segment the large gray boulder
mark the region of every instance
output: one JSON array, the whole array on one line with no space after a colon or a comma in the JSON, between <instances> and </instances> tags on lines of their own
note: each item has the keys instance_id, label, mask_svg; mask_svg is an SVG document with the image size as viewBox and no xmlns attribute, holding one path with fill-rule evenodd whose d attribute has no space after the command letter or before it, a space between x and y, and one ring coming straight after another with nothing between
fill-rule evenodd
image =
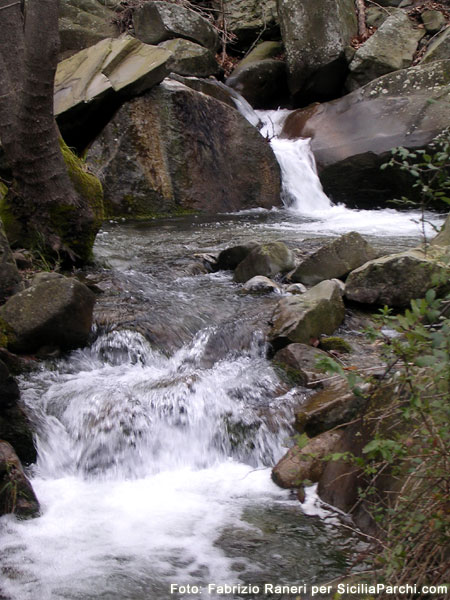
<instances>
[{"instance_id":1,"label":"large gray boulder","mask_svg":"<svg viewBox=\"0 0 450 600\"><path fill-rule=\"evenodd\" d=\"M31 485L24 472L21 464L13 448L8 442L0 440L0 516L6 514L12 513L23 518L33 517L39 515L39 503Z\"/></svg>"},{"instance_id":2,"label":"large gray boulder","mask_svg":"<svg viewBox=\"0 0 450 600\"><path fill-rule=\"evenodd\" d=\"M273 59L264 59L264 60L252 62L246 65L230 76L226 81L227 85L231 87L241 94L255 109L274 109L284 102L288 96L286 64L282 61Z\"/></svg>"},{"instance_id":3,"label":"large gray boulder","mask_svg":"<svg viewBox=\"0 0 450 600\"><path fill-rule=\"evenodd\" d=\"M174 80L168 80L150 92L126 104L121 108L90 149L87 160L103 182L106 209L110 215L139 216L184 211L223 212L262 206L268 208L280 204L280 175L278 165L271 149L262 136L234 109L210 96L197 92Z\"/></svg>"},{"instance_id":4,"label":"large gray boulder","mask_svg":"<svg viewBox=\"0 0 450 600\"><path fill-rule=\"evenodd\" d=\"M167 61L172 55L169 50L144 44L129 36L123 36L117 39L105 39L59 63L55 78L54 112L65 141L70 145L83 148L90 142L106 123L121 102L145 91L160 83L168 73Z\"/></svg>"},{"instance_id":5,"label":"large gray boulder","mask_svg":"<svg viewBox=\"0 0 450 600\"><path fill-rule=\"evenodd\" d=\"M4 302L7 298L22 289L22 279L17 267L10 248L8 240L5 233L2 220L0 218L0 304Z\"/></svg>"},{"instance_id":6,"label":"large gray boulder","mask_svg":"<svg viewBox=\"0 0 450 600\"><path fill-rule=\"evenodd\" d=\"M172 55L167 62L167 67L170 72L184 76L207 77L218 73L219 67L212 52L203 46L182 38L176 38L159 44L159 48L164 48L172 53Z\"/></svg>"},{"instance_id":7,"label":"large gray boulder","mask_svg":"<svg viewBox=\"0 0 450 600\"><path fill-rule=\"evenodd\" d=\"M402 70L386 75L339 99L296 111L286 119L282 135L290 138L312 137L311 147L317 161L320 177L326 193L335 201L368 206L378 205L382 201L405 195L408 191L404 173L393 169L380 170L381 164L390 158L390 150L395 147L421 148L426 146L450 123L450 60L443 60Z\"/></svg>"},{"instance_id":8,"label":"large gray boulder","mask_svg":"<svg viewBox=\"0 0 450 600\"><path fill-rule=\"evenodd\" d=\"M350 300L365 304L386 305L394 307L403 307L408 306L411 300L423 297L428 289L432 288L434 276L439 273L446 273L445 261L450 258L449 247L443 248L434 245L434 249L430 247L426 252L421 248L416 248L397 254L385 256L368 262L350 273L346 281L345 290L345 296Z\"/></svg>"},{"instance_id":9,"label":"large gray boulder","mask_svg":"<svg viewBox=\"0 0 450 600\"><path fill-rule=\"evenodd\" d=\"M196 12L182 6L161 1L147 2L140 7L136 8L133 14L134 29L137 38L147 44L156 44L172 38L184 38L199 44L215 52L218 45L218 35L211 23Z\"/></svg>"},{"instance_id":10,"label":"large gray boulder","mask_svg":"<svg viewBox=\"0 0 450 600\"><path fill-rule=\"evenodd\" d=\"M350 232L323 246L302 261L291 276L291 280L295 282L299 282L309 285L314 285L325 279L341 278L345 277L348 273L370 260L374 259L378 254L362 236L356 232Z\"/></svg>"},{"instance_id":11,"label":"large gray boulder","mask_svg":"<svg viewBox=\"0 0 450 600\"><path fill-rule=\"evenodd\" d=\"M251 251L241 263L236 267L234 275L234 280L239 283L244 283L256 276L264 276L270 278L282 273L292 270L295 266L295 257L291 250L282 242L269 242L269 243L258 246Z\"/></svg>"},{"instance_id":12,"label":"large gray boulder","mask_svg":"<svg viewBox=\"0 0 450 600\"><path fill-rule=\"evenodd\" d=\"M0 309L0 316L12 329L14 334L9 341L8 346L12 351L22 353L32 353L44 346L54 346L66 350L82 346L87 342L92 323L92 318L95 296L87 287L76 279L60 277L38 281L25 290L11 297Z\"/></svg>"},{"instance_id":13,"label":"large gray boulder","mask_svg":"<svg viewBox=\"0 0 450 600\"><path fill-rule=\"evenodd\" d=\"M216 11L217 16L216 20L220 25L223 17L225 20L227 30L236 36L235 42L239 46L248 46L260 36L270 38L279 33L279 24L276 0L212 0L213 7Z\"/></svg>"},{"instance_id":14,"label":"large gray boulder","mask_svg":"<svg viewBox=\"0 0 450 600\"><path fill-rule=\"evenodd\" d=\"M351 90L355 89L387 73L410 67L420 39L425 35L424 29L419 29L404 11L397 11L386 19L376 32L363 44L359 47L349 65L350 73L346 86Z\"/></svg>"},{"instance_id":15,"label":"large gray boulder","mask_svg":"<svg viewBox=\"0 0 450 600\"><path fill-rule=\"evenodd\" d=\"M224 249L226 250L221 251L217 259L217 270L234 270L248 255L254 249L260 245L253 241L246 243Z\"/></svg>"},{"instance_id":16,"label":"large gray boulder","mask_svg":"<svg viewBox=\"0 0 450 600\"><path fill-rule=\"evenodd\" d=\"M272 316L272 327L269 338L275 348L279 349L293 342L297 343L310 344L312 340L316 340L321 334L331 334L344 321L345 311L340 288L337 282L327 280L318 284L300 296L293 296L282 298L277 305Z\"/></svg>"},{"instance_id":17,"label":"large gray boulder","mask_svg":"<svg viewBox=\"0 0 450 600\"><path fill-rule=\"evenodd\" d=\"M116 37L119 33L117 26L113 22L113 18L115 14L112 9L115 4L119 4L119 2L106 2L103 0L66 0L60 3L59 20L60 48L60 55L63 59L68 57L81 50L93 45L106 38L112 37Z\"/></svg>"},{"instance_id":18,"label":"large gray boulder","mask_svg":"<svg viewBox=\"0 0 450 600\"><path fill-rule=\"evenodd\" d=\"M311 101L335 97L340 91L348 71L344 53L351 40L357 33L357 23L354 0L335 0L331 11L329 0L277 0L282 36L286 51L289 76L289 87L293 96L304 103Z\"/></svg>"}]
</instances>

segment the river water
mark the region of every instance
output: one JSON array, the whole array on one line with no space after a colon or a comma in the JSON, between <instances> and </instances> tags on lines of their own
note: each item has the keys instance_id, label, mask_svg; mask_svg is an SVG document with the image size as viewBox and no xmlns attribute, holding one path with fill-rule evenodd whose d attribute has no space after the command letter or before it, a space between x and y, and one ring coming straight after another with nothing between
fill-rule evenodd
<instances>
[{"instance_id":1,"label":"river water","mask_svg":"<svg viewBox=\"0 0 450 600\"><path fill-rule=\"evenodd\" d=\"M236 592L226 595L208 593L207 585L244 585L324 583L348 571L360 542L344 529L337 515L319 503L312 488L303 507L289 493L270 482L270 467L283 455L289 442L293 413L304 397L302 390L288 390L266 356L265 330L278 296L259 297L244 295L229 272L191 274L195 254L215 253L234 243L279 239L301 252L301 247L355 229L378 246L388 249L408 247L419 241L418 215L390 211L351 211L331 205L318 186L306 141L293 146L274 149L285 154L284 198L290 207L271 211L257 210L235 215L183 218L145 223L108 223L99 234L95 248L97 285L104 291L98 298L92 344L63 358L44 361L39 370L21 378L22 399L35 425L39 459L29 474L43 510L40 518L22 522L9 515L0 519L1 596L13 600L138 600L180 598L288 598L296 596ZM293 164L305 170L312 192L285 183ZM185 595L170 585L198 586Z\"/></svg>"}]
</instances>

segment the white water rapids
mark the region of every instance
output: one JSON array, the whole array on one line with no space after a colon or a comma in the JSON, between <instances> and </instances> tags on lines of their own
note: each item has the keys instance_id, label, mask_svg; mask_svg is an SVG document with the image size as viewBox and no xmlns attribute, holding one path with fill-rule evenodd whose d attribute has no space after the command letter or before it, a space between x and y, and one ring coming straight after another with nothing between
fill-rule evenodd
<instances>
[{"instance_id":1,"label":"white water rapids","mask_svg":"<svg viewBox=\"0 0 450 600\"><path fill-rule=\"evenodd\" d=\"M117 272L131 312L143 305L148 311L165 317L160 329L170 331L182 321L197 327L190 341L175 351L160 352L135 330L104 328L91 346L43 365L40 371L21 377L22 398L35 425L39 458L30 475L42 508L41 517L23 522L10 515L0 518L0 598L10 600L156 600L217 597L205 594L170 594L170 584L297 583L325 582L344 572L350 563L344 549L355 542L343 539L335 520L310 496L303 509L287 492L276 487L270 480L270 467L283 454L298 397L284 389L272 364L266 359L263 335L256 330L246 343L233 343L224 326L232 323L238 332L244 327L240 311L265 300L241 297L228 274L177 277L171 276L168 256L221 249L241 232L246 235L277 236L284 233L290 238L356 229L361 232L401 236L418 235L416 215L386 211L352 211L332 205L321 189L307 140L285 141L272 136L272 145L281 165L287 210L275 212L266 223L241 221L209 223L189 222L181 232L170 222L152 228L106 228L97 239L96 256L109 261ZM264 113L278 128L283 112ZM215 347L228 348L214 358ZM236 594L219 597L241 598Z\"/></svg>"}]
</instances>

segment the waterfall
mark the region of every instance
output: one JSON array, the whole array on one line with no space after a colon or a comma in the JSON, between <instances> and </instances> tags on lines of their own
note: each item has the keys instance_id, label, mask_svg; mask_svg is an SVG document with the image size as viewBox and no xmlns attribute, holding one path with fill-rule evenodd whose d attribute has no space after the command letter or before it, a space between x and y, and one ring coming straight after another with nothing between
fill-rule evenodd
<instances>
[{"instance_id":1,"label":"waterfall","mask_svg":"<svg viewBox=\"0 0 450 600\"><path fill-rule=\"evenodd\" d=\"M329 210L333 205L324 192L317 172L315 159L310 146L310 138L288 139L279 137L284 120L290 111L286 110L276 111L255 111L262 124L260 130L262 135L268 138L281 169L282 183L282 202L289 210L300 213L306 216L314 216Z\"/></svg>"}]
</instances>

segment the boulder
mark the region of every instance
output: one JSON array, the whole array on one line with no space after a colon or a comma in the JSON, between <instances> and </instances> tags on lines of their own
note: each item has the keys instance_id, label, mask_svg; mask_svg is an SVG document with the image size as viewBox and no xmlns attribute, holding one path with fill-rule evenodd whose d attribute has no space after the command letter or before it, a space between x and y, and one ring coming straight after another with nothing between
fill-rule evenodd
<instances>
[{"instance_id":1,"label":"boulder","mask_svg":"<svg viewBox=\"0 0 450 600\"><path fill-rule=\"evenodd\" d=\"M314 285L325 279L340 278L345 277L348 273L370 260L375 258L378 254L361 235L356 232L350 232L323 246L305 259L296 269L291 276L292 282L299 282L309 285Z\"/></svg>"},{"instance_id":2,"label":"boulder","mask_svg":"<svg viewBox=\"0 0 450 600\"><path fill-rule=\"evenodd\" d=\"M304 294L307 290L307 289L303 284L299 283L294 283L287 286L286 285L285 291L290 294Z\"/></svg>"},{"instance_id":3,"label":"boulder","mask_svg":"<svg viewBox=\"0 0 450 600\"><path fill-rule=\"evenodd\" d=\"M304 105L315 100L329 99L337 96L340 92L348 72L345 51L352 38L357 35L357 23L354 0L336 0L331 11L329 0L277 0L282 35L287 57L289 89L296 100Z\"/></svg>"},{"instance_id":4,"label":"boulder","mask_svg":"<svg viewBox=\"0 0 450 600\"><path fill-rule=\"evenodd\" d=\"M241 263L235 268L234 279L237 283L244 283L257 275L261 275L267 277L273 277L278 274L287 272L291 270L295 267L295 259L291 250L282 242L269 242L269 243L261 245L253 249Z\"/></svg>"},{"instance_id":5,"label":"boulder","mask_svg":"<svg viewBox=\"0 0 450 600\"><path fill-rule=\"evenodd\" d=\"M184 76L189 76L206 77L217 74L219 67L212 52L206 48L200 45L185 39L177 38L160 43L158 47L164 48L173 54L166 63L167 67L171 72Z\"/></svg>"},{"instance_id":6,"label":"boulder","mask_svg":"<svg viewBox=\"0 0 450 600\"><path fill-rule=\"evenodd\" d=\"M140 216L193 210L211 213L232 211L262 206L268 208L280 204L280 174L278 164L270 147L257 130L237 111L214 98L193 90L176 81L169 79L149 93L128 103L121 108L90 149L87 161L98 174L105 189L105 206L110 215Z\"/></svg>"},{"instance_id":7,"label":"boulder","mask_svg":"<svg viewBox=\"0 0 450 600\"><path fill-rule=\"evenodd\" d=\"M450 56L450 26L441 33L435 37L433 39L429 45L421 61L421 64L431 63L432 61L448 59Z\"/></svg>"},{"instance_id":8,"label":"boulder","mask_svg":"<svg viewBox=\"0 0 450 600\"><path fill-rule=\"evenodd\" d=\"M53 345L66 350L86 345L92 323L92 316L95 296L85 285L73 278L63 277L40 282L13 296L0 309L0 317L13 329L14 337L7 346L14 352L31 353L43 346Z\"/></svg>"},{"instance_id":9,"label":"boulder","mask_svg":"<svg viewBox=\"0 0 450 600\"><path fill-rule=\"evenodd\" d=\"M269 59L272 59L284 53L283 43L275 41L264 41L257 44L255 48L248 53L237 65L233 71L232 75L236 74L241 70L253 63Z\"/></svg>"},{"instance_id":10,"label":"boulder","mask_svg":"<svg viewBox=\"0 0 450 600\"><path fill-rule=\"evenodd\" d=\"M347 424L355 418L360 416L364 409L367 403L367 399L363 396L353 394L348 387L347 381L343 378L339 378L335 381L333 381L323 389L310 396L295 415L295 429L301 433L305 432L308 436L313 437L341 425Z\"/></svg>"},{"instance_id":11,"label":"boulder","mask_svg":"<svg viewBox=\"0 0 450 600\"><path fill-rule=\"evenodd\" d=\"M231 87L241 94L255 109L275 109L285 102L288 96L287 76L286 65L283 61L271 59L262 60L251 62L234 72L226 81L227 85Z\"/></svg>"},{"instance_id":12,"label":"boulder","mask_svg":"<svg viewBox=\"0 0 450 600\"><path fill-rule=\"evenodd\" d=\"M261 294L274 292L279 293L281 292L280 288L277 283L266 277L262 276L255 276L246 282L243 287L244 291L251 293Z\"/></svg>"},{"instance_id":13,"label":"boulder","mask_svg":"<svg viewBox=\"0 0 450 600\"><path fill-rule=\"evenodd\" d=\"M24 472L20 461L13 448L8 442L0 440L0 516L6 514L12 513L22 518L26 518L38 516L39 512L39 503L31 485Z\"/></svg>"},{"instance_id":14,"label":"boulder","mask_svg":"<svg viewBox=\"0 0 450 600\"><path fill-rule=\"evenodd\" d=\"M236 36L235 44L239 48L244 47L246 50L259 36L271 39L279 35L279 23L276 2L276 0L212 0L212 5L217 12L217 21L220 26L223 17L225 18L226 26L228 31ZM223 9L224 15L221 14Z\"/></svg>"},{"instance_id":15,"label":"boulder","mask_svg":"<svg viewBox=\"0 0 450 600\"><path fill-rule=\"evenodd\" d=\"M108 121L123 101L149 89L163 80L169 72L166 63L172 55L167 49L144 44L129 36L123 36L117 39L105 39L59 63L55 77L54 112L63 137L69 145L83 149L95 136Z\"/></svg>"},{"instance_id":16,"label":"boulder","mask_svg":"<svg viewBox=\"0 0 450 600\"><path fill-rule=\"evenodd\" d=\"M106 38L115 37L119 34L117 26L113 23L114 11L102 0L66 0L60 4L59 19L60 49L60 57L63 59L68 57L81 50L93 45Z\"/></svg>"},{"instance_id":17,"label":"boulder","mask_svg":"<svg viewBox=\"0 0 450 600\"><path fill-rule=\"evenodd\" d=\"M342 438L342 431L333 431L324 433L312 439L301 449L298 445L294 445L272 470L272 479L278 486L289 489L301 487L305 483L318 482L321 478L327 463L322 459L331 453Z\"/></svg>"},{"instance_id":18,"label":"boulder","mask_svg":"<svg viewBox=\"0 0 450 600\"><path fill-rule=\"evenodd\" d=\"M272 327L269 338L276 350L292 342L308 344L313 340L317 339L321 334L331 334L343 322L345 311L339 286L336 282L328 281L323 281L300 296L290 296L281 299L275 308L272 318Z\"/></svg>"},{"instance_id":19,"label":"boulder","mask_svg":"<svg viewBox=\"0 0 450 600\"><path fill-rule=\"evenodd\" d=\"M300 137L312 137L311 147L317 162L320 178L326 192L335 201L352 205L374 207L387 200L405 195L409 192L405 174L401 171L393 169L380 170L380 166L390 158L390 150L395 147L420 148L427 146L450 122L450 60L443 60L402 70L386 75L335 101L295 111L286 119L282 136L293 138Z\"/></svg>"},{"instance_id":20,"label":"boulder","mask_svg":"<svg viewBox=\"0 0 450 600\"><path fill-rule=\"evenodd\" d=\"M400 10L395 8L385 8L378 5L371 5L366 8L366 26L372 27L379 28L389 16Z\"/></svg>"},{"instance_id":21,"label":"boulder","mask_svg":"<svg viewBox=\"0 0 450 600\"><path fill-rule=\"evenodd\" d=\"M421 15L422 21L424 25L427 32L433 34L439 32L446 24L446 19L443 13L438 10L424 10Z\"/></svg>"},{"instance_id":22,"label":"boulder","mask_svg":"<svg viewBox=\"0 0 450 600\"><path fill-rule=\"evenodd\" d=\"M0 359L0 440L4 440L10 443L14 448L21 460L28 464L34 462L36 458L36 451L34 446L33 437L28 418L18 404L20 397L20 392L17 384L4 362Z\"/></svg>"},{"instance_id":23,"label":"boulder","mask_svg":"<svg viewBox=\"0 0 450 600\"><path fill-rule=\"evenodd\" d=\"M368 262L350 273L346 281L345 290L345 296L350 300L365 304L386 305L394 307L404 307L409 305L411 300L423 297L427 290L431 288L434 276L440 272L445 273L445 263L438 260L442 258L442 251L434 252L430 249L426 253L420 247L397 254L385 256ZM447 256L450 256L447 247Z\"/></svg>"},{"instance_id":24,"label":"boulder","mask_svg":"<svg viewBox=\"0 0 450 600\"><path fill-rule=\"evenodd\" d=\"M228 248L220 252L217 261L217 270L234 270L238 265L241 262L245 259L252 250L259 246L259 244L255 242L248 242L248 243Z\"/></svg>"},{"instance_id":25,"label":"boulder","mask_svg":"<svg viewBox=\"0 0 450 600\"><path fill-rule=\"evenodd\" d=\"M134 28L136 37L146 44L156 44L174 38L184 38L201 45L213 51L217 50L218 42L218 35L211 23L196 12L180 5L159 1L147 2L134 10L133 17Z\"/></svg>"},{"instance_id":26,"label":"boulder","mask_svg":"<svg viewBox=\"0 0 450 600\"><path fill-rule=\"evenodd\" d=\"M1 218L0 220L0 303L3 303L10 296L23 289L22 280L8 242Z\"/></svg>"},{"instance_id":27,"label":"boulder","mask_svg":"<svg viewBox=\"0 0 450 600\"><path fill-rule=\"evenodd\" d=\"M273 358L273 362L282 368L293 382L298 385L314 387L327 376L317 367L317 363L320 359L328 356L327 353L306 344L298 343L292 343L283 348L276 353Z\"/></svg>"},{"instance_id":28,"label":"boulder","mask_svg":"<svg viewBox=\"0 0 450 600\"><path fill-rule=\"evenodd\" d=\"M425 34L424 29L419 29L404 11L398 11L388 17L374 34L369 37L357 50L349 65L350 73L347 83L348 89L353 90L385 74L411 66L419 42Z\"/></svg>"},{"instance_id":29,"label":"boulder","mask_svg":"<svg viewBox=\"0 0 450 600\"><path fill-rule=\"evenodd\" d=\"M169 78L179 82L196 91L201 92L222 102L235 109L236 107L235 103L232 98L232 93L228 87L221 82L213 78L205 79L194 77L186 77L171 73Z\"/></svg>"},{"instance_id":30,"label":"boulder","mask_svg":"<svg viewBox=\"0 0 450 600\"><path fill-rule=\"evenodd\" d=\"M17 384L15 380L11 375L7 367L4 362L0 360L0 412L16 404L20 397L20 392Z\"/></svg>"}]
</instances>

